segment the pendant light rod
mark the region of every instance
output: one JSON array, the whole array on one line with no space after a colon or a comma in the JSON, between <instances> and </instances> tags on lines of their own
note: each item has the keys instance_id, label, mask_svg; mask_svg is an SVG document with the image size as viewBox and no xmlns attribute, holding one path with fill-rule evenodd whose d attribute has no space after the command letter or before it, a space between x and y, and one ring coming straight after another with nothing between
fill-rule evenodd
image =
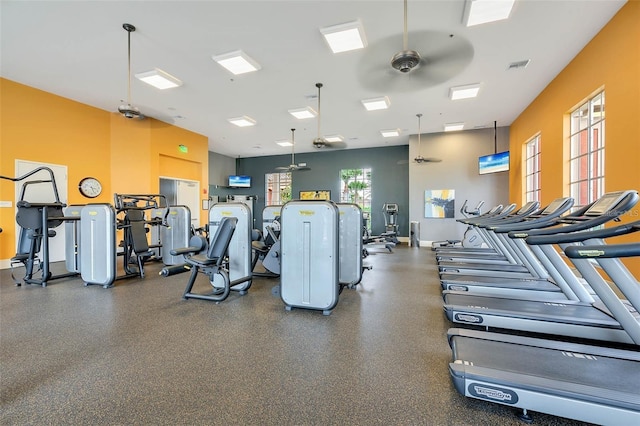
<instances>
[{"instance_id":1,"label":"pendant light rod","mask_svg":"<svg viewBox=\"0 0 640 426\"><path fill-rule=\"evenodd\" d=\"M419 151L418 156L422 155L421 154L421 119L422 115L423 114L419 113L415 115L418 117L418 135Z\"/></svg>"},{"instance_id":2,"label":"pendant light rod","mask_svg":"<svg viewBox=\"0 0 640 426\"><path fill-rule=\"evenodd\" d=\"M321 89L324 85L321 83L316 83L316 87L318 88L318 133L317 135L319 141L320 138L321 128Z\"/></svg>"},{"instance_id":3,"label":"pendant light rod","mask_svg":"<svg viewBox=\"0 0 640 426\"><path fill-rule=\"evenodd\" d=\"M497 121L494 121L494 153L497 153Z\"/></svg>"},{"instance_id":4,"label":"pendant light rod","mask_svg":"<svg viewBox=\"0 0 640 426\"><path fill-rule=\"evenodd\" d=\"M294 133L296 129L292 127L291 131L291 135L292 151L292 156L291 165L295 165L294 150L295 144Z\"/></svg>"},{"instance_id":5,"label":"pendant light rod","mask_svg":"<svg viewBox=\"0 0 640 426\"><path fill-rule=\"evenodd\" d=\"M403 49L404 51L408 50L408 30L407 19L408 21L407 15L408 17L407 10L408 6L407 5L407 0L404 0L404 22L403 43Z\"/></svg>"},{"instance_id":6,"label":"pendant light rod","mask_svg":"<svg viewBox=\"0 0 640 426\"><path fill-rule=\"evenodd\" d=\"M136 29L134 25L125 23L121 26L128 32L128 82L127 99L127 103L131 106L131 32L134 32Z\"/></svg>"}]
</instances>

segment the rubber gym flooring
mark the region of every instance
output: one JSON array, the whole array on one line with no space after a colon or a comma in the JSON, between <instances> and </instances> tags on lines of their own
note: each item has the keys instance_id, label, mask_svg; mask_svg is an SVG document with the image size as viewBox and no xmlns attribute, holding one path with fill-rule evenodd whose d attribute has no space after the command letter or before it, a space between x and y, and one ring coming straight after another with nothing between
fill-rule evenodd
<instances>
[{"instance_id":1,"label":"rubber gym flooring","mask_svg":"<svg viewBox=\"0 0 640 426\"><path fill-rule=\"evenodd\" d=\"M114 288L85 287L79 277L50 281L46 288L33 285L15 287L8 270L0 270L0 424L5 425L478 425L522 425L513 408L466 398L454 391L447 371L451 355L445 333L450 326L442 311L441 293L433 252L428 248L410 248L401 244L393 253L375 252L364 261L371 266L356 289L344 289L332 314L324 317L320 311L296 309L288 312L274 290L278 279L255 278L247 296L234 293L223 303L181 299L188 275L183 274L165 278L157 276L162 264L146 263L146 277L115 281ZM581 423L533 412L536 425L576 425ZM204 274L198 278L208 286Z\"/></svg>"}]
</instances>

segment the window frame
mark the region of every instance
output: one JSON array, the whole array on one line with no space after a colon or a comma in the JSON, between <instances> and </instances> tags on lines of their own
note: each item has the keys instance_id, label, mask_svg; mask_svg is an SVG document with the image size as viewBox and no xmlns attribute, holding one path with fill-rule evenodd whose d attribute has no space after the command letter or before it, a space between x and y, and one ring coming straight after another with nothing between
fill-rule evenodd
<instances>
[{"instance_id":1,"label":"window frame","mask_svg":"<svg viewBox=\"0 0 640 426\"><path fill-rule=\"evenodd\" d=\"M600 90L584 102L571 111L569 115L569 159L568 163L569 173L569 194L575 201L575 207L582 207L601 197L605 191L605 90Z\"/></svg>"},{"instance_id":2,"label":"window frame","mask_svg":"<svg viewBox=\"0 0 640 426\"><path fill-rule=\"evenodd\" d=\"M524 176L525 187L524 196L526 202L535 201L541 201L541 134L539 133L525 143L524 152L525 159Z\"/></svg>"}]
</instances>

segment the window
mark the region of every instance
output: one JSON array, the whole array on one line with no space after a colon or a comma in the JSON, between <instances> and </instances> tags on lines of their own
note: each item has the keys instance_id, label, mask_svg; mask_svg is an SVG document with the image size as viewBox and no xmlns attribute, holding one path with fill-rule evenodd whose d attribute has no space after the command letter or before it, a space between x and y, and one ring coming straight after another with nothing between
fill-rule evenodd
<instances>
[{"instance_id":1,"label":"window","mask_svg":"<svg viewBox=\"0 0 640 426\"><path fill-rule=\"evenodd\" d=\"M367 218L371 212L371 169L345 169L341 170L341 192L340 201L344 203L351 203L359 205ZM371 220L367 220L367 227L370 229Z\"/></svg>"},{"instance_id":2,"label":"window","mask_svg":"<svg viewBox=\"0 0 640 426\"><path fill-rule=\"evenodd\" d=\"M603 91L594 96L571 113L570 128L570 196L574 198L576 207L585 205L597 199L604 194L604 156L605 134L605 95Z\"/></svg>"},{"instance_id":3,"label":"window","mask_svg":"<svg viewBox=\"0 0 640 426\"><path fill-rule=\"evenodd\" d=\"M541 188L540 173L541 169L540 160L541 159L540 152L540 136L539 134L526 143L525 164L526 175L525 178L526 185L525 192L525 198L526 202L535 201L540 201L540 192Z\"/></svg>"},{"instance_id":4,"label":"window","mask_svg":"<svg viewBox=\"0 0 640 426\"><path fill-rule=\"evenodd\" d=\"M276 205L282 205L291 199L291 173L271 173L265 174L265 206Z\"/></svg>"}]
</instances>

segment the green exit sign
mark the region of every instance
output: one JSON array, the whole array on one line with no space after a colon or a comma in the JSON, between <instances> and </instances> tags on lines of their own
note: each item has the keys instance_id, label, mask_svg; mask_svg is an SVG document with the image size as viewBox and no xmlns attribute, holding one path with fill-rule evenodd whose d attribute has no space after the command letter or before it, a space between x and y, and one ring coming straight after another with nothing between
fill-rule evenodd
<instances>
[{"instance_id":1,"label":"green exit sign","mask_svg":"<svg viewBox=\"0 0 640 426\"><path fill-rule=\"evenodd\" d=\"M179 145L179 151L183 153L188 153L188 147L185 145Z\"/></svg>"}]
</instances>

